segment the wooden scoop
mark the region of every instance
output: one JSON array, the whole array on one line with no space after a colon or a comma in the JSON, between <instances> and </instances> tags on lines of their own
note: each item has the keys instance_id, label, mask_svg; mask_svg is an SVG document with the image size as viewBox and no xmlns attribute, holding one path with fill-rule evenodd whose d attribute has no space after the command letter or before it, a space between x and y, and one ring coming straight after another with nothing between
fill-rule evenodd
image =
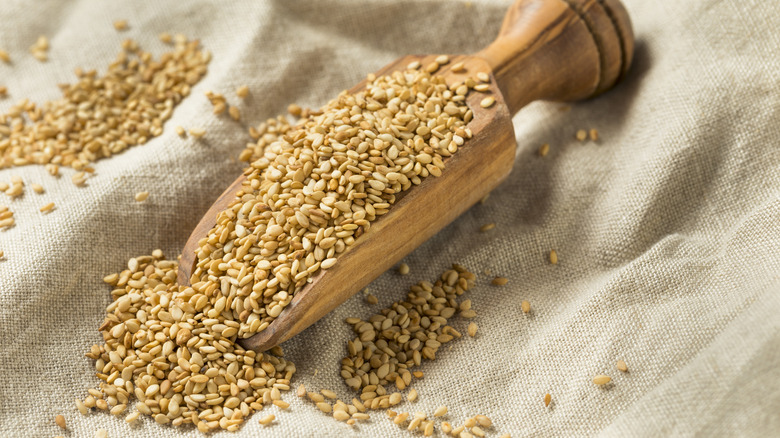
<instances>
[{"instance_id":1,"label":"wooden scoop","mask_svg":"<svg viewBox=\"0 0 780 438\"><path fill-rule=\"evenodd\" d=\"M619 0L518 0L509 8L497 40L475 55L456 55L436 73L452 84L484 72L491 76L490 87L496 103L486 109L480 103L486 94L474 92L469 94L467 101L474 114L469 126L474 135L456 153L445 161L446 167L440 177L429 176L419 185L397 195L397 202L344 252L333 267L315 274L312 281L295 294L291 302L265 330L239 342L246 348L264 351L296 335L345 301L455 219L492 190L510 173L515 159L516 144L511 116L527 104L536 100L570 101L592 97L610 88L625 76L631 62L633 50L633 35L629 16ZM242 186L243 176L237 179L216 201L192 233L183 250L178 275L180 284L189 284L196 257L197 243L215 224L217 214L226 209ZM435 59L436 55L403 57L378 71L377 75L404 69L411 62L417 60L424 66ZM460 61L466 69L455 73L450 68ZM362 81L350 91L357 92L365 87Z\"/></svg>"}]
</instances>

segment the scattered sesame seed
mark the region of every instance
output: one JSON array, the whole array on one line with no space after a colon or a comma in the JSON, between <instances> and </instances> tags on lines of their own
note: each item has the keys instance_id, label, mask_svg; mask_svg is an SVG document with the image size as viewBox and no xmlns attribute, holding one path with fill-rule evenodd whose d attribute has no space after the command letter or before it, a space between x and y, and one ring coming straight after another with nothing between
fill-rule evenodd
<instances>
[{"instance_id":1,"label":"scattered sesame seed","mask_svg":"<svg viewBox=\"0 0 780 438\"><path fill-rule=\"evenodd\" d=\"M293 103L288 106L287 110L289 114L295 116L295 117L299 117L301 116L303 111L301 107L298 105Z\"/></svg>"},{"instance_id":2,"label":"scattered sesame seed","mask_svg":"<svg viewBox=\"0 0 780 438\"><path fill-rule=\"evenodd\" d=\"M173 42L173 38L171 34L167 32L162 32L164 33L160 33L158 37L162 42L166 44L170 44Z\"/></svg>"},{"instance_id":3,"label":"scattered sesame seed","mask_svg":"<svg viewBox=\"0 0 780 438\"><path fill-rule=\"evenodd\" d=\"M60 428L64 429L68 428L66 426L66 421L64 416L60 414L57 414L55 418L55 422Z\"/></svg>"},{"instance_id":4,"label":"scattered sesame seed","mask_svg":"<svg viewBox=\"0 0 780 438\"><path fill-rule=\"evenodd\" d=\"M549 262L554 265L558 263L558 259L557 252L553 249L551 249L549 255Z\"/></svg>"},{"instance_id":5,"label":"scattered sesame seed","mask_svg":"<svg viewBox=\"0 0 780 438\"><path fill-rule=\"evenodd\" d=\"M496 277L490 282L494 285L498 286L502 286L508 283L508 278L504 277Z\"/></svg>"},{"instance_id":6,"label":"scattered sesame seed","mask_svg":"<svg viewBox=\"0 0 780 438\"><path fill-rule=\"evenodd\" d=\"M250 91L248 86L247 85L243 85L238 88L237 87L236 94L239 98L243 99L247 97Z\"/></svg>"},{"instance_id":7,"label":"scattered sesame seed","mask_svg":"<svg viewBox=\"0 0 780 438\"><path fill-rule=\"evenodd\" d=\"M439 406L434 412L434 417L441 417L447 414L448 411L448 407L446 406Z\"/></svg>"},{"instance_id":8,"label":"scattered sesame seed","mask_svg":"<svg viewBox=\"0 0 780 438\"><path fill-rule=\"evenodd\" d=\"M416 390L417 389L412 388L407 395L407 399L409 402L413 402L418 399L418 394Z\"/></svg>"},{"instance_id":9,"label":"scattered sesame seed","mask_svg":"<svg viewBox=\"0 0 780 438\"><path fill-rule=\"evenodd\" d=\"M143 191L135 194L134 197L135 201L140 202L142 202L146 200L149 196L149 192L147 191Z\"/></svg>"},{"instance_id":10,"label":"scattered sesame seed","mask_svg":"<svg viewBox=\"0 0 780 438\"><path fill-rule=\"evenodd\" d=\"M0 61L2 61L6 63L10 63L10 56L7 51L3 50L0 50Z\"/></svg>"},{"instance_id":11,"label":"scattered sesame seed","mask_svg":"<svg viewBox=\"0 0 780 438\"><path fill-rule=\"evenodd\" d=\"M478 84L473 87L474 90L481 92L485 92L490 91L490 85L486 83L481 83L483 84Z\"/></svg>"},{"instance_id":12,"label":"scattered sesame seed","mask_svg":"<svg viewBox=\"0 0 780 438\"><path fill-rule=\"evenodd\" d=\"M106 430L102 429L99 429L95 431L95 438L106 438L108 437L108 433Z\"/></svg>"},{"instance_id":13,"label":"scattered sesame seed","mask_svg":"<svg viewBox=\"0 0 780 438\"><path fill-rule=\"evenodd\" d=\"M241 117L240 109L238 107L234 106L230 106L228 110L229 116L235 120L235 121L239 121Z\"/></svg>"},{"instance_id":14,"label":"scattered sesame seed","mask_svg":"<svg viewBox=\"0 0 780 438\"><path fill-rule=\"evenodd\" d=\"M422 64L418 61L412 61L407 65L407 69L411 70L415 70L419 68L421 65Z\"/></svg>"},{"instance_id":15,"label":"scattered sesame seed","mask_svg":"<svg viewBox=\"0 0 780 438\"><path fill-rule=\"evenodd\" d=\"M475 322L471 322L468 326L467 328L467 332L469 336L474 337L476 336L478 328L478 326Z\"/></svg>"},{"instance_id":16,"label":"scattered sesame seed","mask_svg":"<svg viewBox=\"0 0 780 438\"><path fill-rule=\"evenodd\" d=\"M177 134L181 137L185 137L186 135L186 130L181 126L176 126L175 130Z\"/></svg>"},{"instance_id":17,"label":"scattered sesame seed","mask_svg":"<svg viewBox=\"0 0 780 438\"><path fill-rule=\"evenodd\" d=\"M480 106L484 108L488 108L492 106L495 102L495 98L493 96L489 96L485 98L480 102Z\"/></svg>"},{"instance_id":18,"label":"scattered sesame seed","mask_svg":"<svg viewBox=\"0 0 780 438\"><path fill-rule=\"evenodd\" d=\"M470 431L472 435L481 438L485 437L485 432L478 426L473 426Z\"/></svg>"},{"instance_id":19,"label":"scattered sesame seed","mask_svg":"<svg viewBox=\"0 0 780 438\"><path fill-rule=\"evenodd\" d=\"M303 383L301 383L298 388L296 394L299 397L303 397L306 395L306 391L305 387Z\"/></svg>"},{"instance_id":20,"label":"scattered sesame seed","mask_svg":"<svg viewBox=\"0 0 780 438\"><path fill-rule=\"evenodd\" d=\"M378 301L377 297L372 294L368 294L365 298L366 303L371 304L369 305L374 305L378 303Z\"/></svg>"},{"instance_id":21,"label":"scattered sesame seed","mask_svg":"<svg viewBox=\"0 0 780 438\"><path fill-rule=\"evenodd\" d=\"M623 372L628 372L628 369L626 363L622 360L618 360L616 364L616 368L620 371Z\"/></svg>"},{"instance_id":22,"label":"scattered sesame seed","mask_svg":"<svg viewBox=\"0 0 780 438\"><path fill-rule=\"evenodd\" d=\"M0 259L1 259L4 257L4 253L1 249L0 251Z\"/></svg>"},{"instance_id":23,"label":"scattered sesame seed","mask_svg":"<svg viewBox=\"0 0 780 438\"><path fill-rule=\"evenodd\" d=\"M486 428L490 428L492 425L492 420L488 417L484 415L476 415L475 419L479 425Z\"/></svg>"},{"instance_id":24,"label":"scattered sesame seed","mask_svg":"<svg viewBox=\"0 0 780 438\"><path fill-rule=\"evenodd\" d=\"M449 434L451 433L453 429L450 423L448 422L442 422L441 427L442 432L445 434Z\"/></svg>"},{"instance_id":25,"label":"scattered sesame seed","mask_svg":"<svg viewBox=\"0 0 780 438\"><path fill-rule=\"evenodd\" d=\"M7 95L7 87L5 86L0 86L0 97L6 97Z\"/></svg>"},{"instance_id":26,"label":"scattered sesame seed","mask_svg":"<svg viewBox=\"0 0 780 438\"><path fill-rule=\"evenodd\" d=\"M128 24L127 20L123 19L119 20L117 20L113 22L113 24L114 28L118 31L124 31L128 29Z\"/></svg>"},{"instance_id":27,"label":"scattered sesame seed","mask_svg":"<svg viewBox=\"0 0 780 438\"><path fill-rule=\"evenodd\" d=\"M544 403L546 407L550 405L551 401L551 394L547 393L544 397Z\"/></svg>"},{"instance_id":28,"label":"scattered sesame seed","mask_svg":"<svg viewBox=\"0 0 780 438\"><path fill-rule=\"evenodd\" d=\"M430 63L425 67L425 71L429 73L434 73L439 69L440 65L435 61L434 61Z\"/></svg>"},{"instance_id":29,"label":"scattered sesame seed","mask_svg":"<svg viewBox=\"0 0 780 438\"><path fill-rule=\"evenodd\" d=\"M86 180L87 177L85 172L81 171L74 174L71 178L72 183L77 186L82 186L85 184Z\"/></svg>"},{"instance_id":30,"label":"scattered sesame seed","mask_svg":"<svg viewBox=\"0 0 780 438\"><path fill-rule=\"evenodd\" d=\"M126 417L125 420L128 423L132 423L136 421L139 417L141 415L140 411L137 411L137 410L133 412Z\"/></svg>"},{"instance_id":31,"label":"scattered sesame seed","mask_svg":"<svg viewBox=\"0 0 780 438\"><path fill-rule=\"evenodd\" d=\"M598 141L599 137L599 134L597 129L593 128L589 130L589 136L591 141Z\"/></svg>"},{"instance_id":32,"label":"scattered sesame seed","mask_svg":"<svg viewBox=\"0 0 780 438\"><path fill-rule=\"evenodd\" d=\"M474 418L469 418L464 422L464 426L467 428L471 428L477 425L477 420Z\"/></svg>"},{"instance_id":33,"label":"scattered sesame seed","mask_svg":"<svg viewBox=\"0 0 780 438\"><path fill-rule=\"evenodd\" d=\"M540 157L544 157L548 154L550 146L548 145L550 144L544 143L546 144L542 144L538 150L538 154Z\"/></svg>"},{"instance_id":34,"label":"scattered sesame seed","mask_svg":"<svg viewBox=\"0 0 780 438\"><path fill-rule=\"evenodd\" d=\"M53 210L55 206L55 202L51 202L43 206L39 209L39 211L45 213L49 212Z\"/></svg>"},{"instance_id":35,"label":"scattered sesame seed","mask_svg":"<svg viewBox=\"0 0 780 438\"><path fill-rule=\"evenodd\" d=\"M441 55L435 58L435 62L439 64L440 65L444 65L448 63L449 61L449 57L446 55Z\"/></svg>"},{"instance_id":36,"label":"scattered sesame seed","mask_svg":"<svg viewBox=\"0 0 780 438\"><path fill-rule=\"evenodd\" d=\"M37 184L31 184L31 187L36 194L42 194L44 193L44 189L41 185Z\"/></svg>"},{"instance_id":37,"label":"scattered sesame seed","mask_svg":"<svg viewBox=\"0 0 780 438\"><path fill-rule=\"evenodd\" d=\"M530 312L531 308L530 302L526 300L523 300L521 303L521 308L522 312L526 314Z\"/></svg>"},{"instance_id":38,"label":"scattered sesame seed","mask_svg":"<svg viewBox=\"0 0 780 438\"><path fill-rule=\"evenodd\" d=\"M489 223L480 227L480 231L483 232L485 232L491 230L495 228L495 223Z\"/></svg>"},{"instance_id":39,"label":"scattered sesame seed","mask_svg":"<svg viewBox=\"0 0 780 438\"><path fill-rule=\"evenodd\" d=\"M197 138L201 138L206 134L206 130L202 128L194 127L196 128L190 128L189 130L189 134L194 137Z\"/></svg>"},{"instance_id":40,"label":"scattered sesame seed","mask_svg":"<svg viewBox=\"0 0 780 438\"><path fill-rule=\"evenodd\" d=\"M401 263L399 266L398 271L401 275L408 275L410 271L410 270L409 266L405 263Z\"/></svg>"},{"instance_id":41,"label":"scattered sesame seed","mask_svg":"<svg viewBox=\"0 0 780 438\"><path fill-rule=\"evenodd\" d=\"M581 129L576 132L576 139L581 142L586 140L588 136L587 130Z\"/></svg>"},{"instance_id":42,"label":"scattered sesame seed","mask_svg":"<svg viewBox=\"0 0 780 438\"><path fill-rule=\"evenodd\" d=\"M268 425L275 420L275 416L274 414L270 414L266 416L259 420L259 424L264 425L264 426Z\"/></svg>"},{"instance_id":43,"label":"scattered sesame seed","mask_svg":"<svg viewBox=\"0 0 780 438\"><path fill-rule=\"evenodd\" d=\"M611 381L611 377L604 375L598 375L593 378L593 383L597 385L605 385L607 384Z\"/></svg>"},{"instance_id":44,"label":"scattered sesame seed","mask_svg":"<svg viewBox=\"0 0 780 438\"><path fill-rule=\"evenodd\" d=\"M451 66L451 71L455 73L465 71L464 63L462 62L457 62Z\"/></svg>"},{"instance_id":45,"label":"scattered sesame seed","mask_svg":"<svg viewBox=\"0 0 780 438\"><path fill-rule=\"evenodd\" d=\"M285 410L289 408L290 404L288 402L281 400L274 400L272 403L281 409Z\"/></svg>"},{"instance_id":46,"label":"scattered sesame seed","mask_svg":"<svg viewBox=\"0 0 780 438\"><path fill-rule=\"evenodd\" d=\"M330 390L324 389L319 392L325 397L334 400L338 398L337 394L334 391Z\"/></svg>"}]
</instances>

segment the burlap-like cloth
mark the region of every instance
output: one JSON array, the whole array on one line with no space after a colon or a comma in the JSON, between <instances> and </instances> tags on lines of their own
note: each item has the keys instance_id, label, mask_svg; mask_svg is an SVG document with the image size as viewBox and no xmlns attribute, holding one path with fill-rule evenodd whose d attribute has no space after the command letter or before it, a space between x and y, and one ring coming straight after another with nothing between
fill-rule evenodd
<instances>
[{"instance_id":1,"label":"burlap-like cloth","mask_svg":"<svg viewBox=\"0 0 780 438\"><path fill-rule=\"evenodd\" d=\"M438 405L449 405L448 421L457 424L478 413L492 417L497 432L521 436L767 436L780 433L780 62L780 16L773 1L699 0L664 2L625 0L638 36L634 64L627 80L603 96L560 112L561 103L534 103L514 117L519 147L513 173L494 193L409 256L410 277L388 272L369 287L381 304L369 307L359 295L283 347L299 368L293 383L336 390L345 401L353 397L339 378L339 362L352 331L342 320L348 316L364 317L402 297L412 282L434 279L454 261L481 275L470 295L478 314L479 334L444 347L416 384L420 399L397 410L431 414ZM11 96L0 101L0 111L26 96L39 103L60 96L56 84L74 81L75 66L104 70L128 36L156 54L168 50L156 37L163 31L197 37L213 55L208 74L175 111L162 136L95 165L96 174L83 189L70 184L71 168L57 181L39 165L0 170L0 182L14 175L47 188L44 196L28 192L19 200L0 199L15 211L18 225L0 234L0 391L0 436L62 435L52 417L64 413L72 437L92 436L96 429L106 428L111 436L201 436L197 430L161 426L146 418L134 428L107 413L77 414L72 401L97 383L92 363L82 355L101 338L96 329L111 298L102 276L122 269L129 258L160 248L170 257L177 256L194 225L216 197L242 169L236 157L248 139L247 127L283 111L290 102L316 107L395 58L410 53L473 53L493 40L509 2L406 1L126 2L5 0L0 9L0 46L14 56L13 65L0 64L0 85L7 85ZM235 436L410 436L377 411L368 422L350 429L288 392L289 413L271 407L251 418ZM221 92L244 113L242 123L213 115L203 92ZM51 38L50 62L40 64L27 51L41 33ZM203 140L180 139L174 126L203 126L209 131ZM599 142L576 142L575 131L597 127ZM590 381L595 374L612 375L615 385L601 390ZM506 287L491 287L485 268L510 279ZM252 88L248 99L239 102L232 90L246 83ZM270 411L278 416L274 426L261 427L256 420ZM115 19L127 19L131 29L120 34L111 26ZM560 262L553 267L545 259L550 248L557 248ZM132 196L143 189L152 193L145 203L136 203ZM37 209L52 200L58 209L44 216ZM542 142L551 144L545 159L534 154ZM625 360L631 372L624 374L615 369L617 359ZM519 312L523 298L533 305L530 316ZM496 229L480 234L479 226L495 221ZM553 394L551 408L543 406L544 393Z\"/></svg>"}]
</instances>

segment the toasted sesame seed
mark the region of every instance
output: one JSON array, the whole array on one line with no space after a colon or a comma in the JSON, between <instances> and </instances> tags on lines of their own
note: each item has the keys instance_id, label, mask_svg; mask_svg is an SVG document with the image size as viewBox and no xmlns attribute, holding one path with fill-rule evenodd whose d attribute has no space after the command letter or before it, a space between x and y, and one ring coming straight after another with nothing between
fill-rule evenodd
<instances>
[{"instance_id":1,"label":"toasted sesame seed","mask_svg":"<svg viewBox=\"0 0 780 438\"><path fill-rule=\"evenodd\" d=\"M486 92L490 90L490 85L485 83L481 83L483 84L478 84L473 87L474 90L481 92Z\"/></svg>"},{"instance_id":2,"label":"toasted sesame seed","mask_svg":"<svg viewBox=\"0 0 780 438\"><path fill-rule=\"evenodd\" d=\"M274 414L270 414L263 417L263 418L259 420L259 424L264 425L264 426L268 425L275 420L275 416Z\"/></svg>"},{"instance_id":3,"label":"toasted sesame seed","mask_svg":"<svg viewBox=\"0 0 780 438\"><path fill-rule=\"evenodd\" d=\"M424 429L423 434L425 436L432 436L434 431L434 424L432 421L428 421Z\"/></svg>"},{"instance_id":4,"label":"toasted sesame seed","mask_svg":"<svg viewBox=\"0 0 780 438\"><path fill-rule=\"evenodd\" d=\"M351 418L350 414L342 410L337 410L333 412L333 418L339 421L346 421L350 419Z\"/></svg>"},{"instance_id":5,"label":"toasted sesame seed","mask_svg":"<svg viewBox=\"0 0 780 438\"><path fill-rule=\"evenodd\" d=\"M511 435L507 433L506 434L502 434L499 438L511 438Z\"/></svg>"},{"instance_id":6,"label":"toasted sesame seed","mask_svg":"<svg viewBox=\"0 0 780 438\"><path fill-rule=\"evenodd\" d=\"M442 422L441 427L442 432L445 434L449 434L451 433L453 429L450 423L448 422Z\"/></svg>"},{"instance_id":7,"label":"toasted sesame seed","mask_svg":"<svg viewBox=\"0 0 780 438\"><path fill-rule=\"evenodd\" d=\"M492 420L488 417L484 415L478 415L474 418L479 425L486 428L490 428L492 425Z\"/></svg>"},{"instance_id":8,"label":"toasted sesame seed","mask_svg":"<svg viewBox=\"0 0 780 438\"><path fill-rule=\"evenodd\" d=\"M576 139L581 142L586 140L588 136L587 130L581 129L576 132Z\"/></svg>"},{"instance_id":9,"label":"toasted sesame seed","mask_svg":"<svg viewBox=\"0 0 780 438\"><path fill-rule=\"evenodd\" d=\"M106 430L102 429L99 429L95 431L95 438L106 438L108 437L108 433Z\"/></svg>"},{"instance_id":10,"label":"toasted sesame seed","mask_svg":"<svg viewBox=\"0 0 780 438\"><path fill-rule=\"evenodd\" d=\"M546 407L550 405L551 401L551 394L547 393L544 397L544 403Z\"/></svg>"},{"instance_id":11,"label":"toasted sesame seed","mask_svg":"<svg viewBox=\"0 0 780 438\"><path fill-rule=\"evenodd\" d=\"M123 31L128 29L128 24L127 20L123 19L119 20L117 20L113 22L113 24L114 28L118 31Z\"/></svg>"},{"instance_id":12,"label":"toasted sesame seed","mask_svg":"<svg viewBox=\"0 0 780 438\"><path fill-rule=\"evenodd\" d=\"M0 251L0 259L1 259L4 257L4 253L1 249Z\"/></svg>"},{"instance_id":13,"label":"toasted sesame seed","mask_svg":"<svg viewBox=\"0 0 780 438\"><path fill-rule=\"evenodd\" d=\"M236 94L239 98L243 99L247 97L250 91L248 86L247 85L243 85L238 88L237 87Z\"/></svg>"},{"instance_id":14,"label":"toasted sesame seed","mask_svg":"<svg viewBox=\"0 0 780 438\"><path fill-rule=\"evenodd\" d=\"M167 32L163 32L158 35L158 37L162 42L166 44L170 44L173 42L173 38L171 34Z\"/></svg>"},{"instance_id":15,"label":"toasted sesame seed","mask_svg":"<svg viewBox=\"0 0 780 438\"><path fill-rule=\"evenodd\" d=\"M483 232L485 232L491 230L495 228L495 223L489 223L480 227L480 231Z\"/></svg>"},{"instance_id":16,"label":"toasted sesame seed","mask_svg":"<svg viewBox=\"0 0 780 438\"><path fill-rule=\"evenodd\" d=\"M372 294L368 294L365 299L366 303L373 305L377 304L378 302L378 301L377 297Z\"/></svg>"},{"instance_id":17,"label":"toasted sesame seed","mask_svg":"<svg viewBox=\"0 0 780 438\"><path fill-rule=\"evenodd\" d=\"M323 396L330 399L334 399L334 400L338 398L337 394L334 391L330 390L324 389L319 392L323 395Z\"/></svg>"},{"instance_id":18,"label":"toasted sesame seed","mask_svg":"<svg viewBox=\"0 0 780 438\"><path fill-rule=\"evenodd\" d=\"M531 308L530 302L526 300L523 300L521 303L521 308L522 312L527 314L528 313L530 312Z\"/></svg>"},{"instance_id":19,"label":"toasted sesame seed","mask_svg":"<svg viewBox=\"0 0 780 438\"><path fill-rule=\"evenodd\" d=\"M495 99L493 96L489 96L480 101L480 106L483 108L487 108L491 106L495 103Z\"/></svg>"},{"instance_id":20,"label":"toasted sesame seed","mask_svg":"<svg viewBox=\"0 0 780 438\"><path fill-rule=\"evenodd\" d=\"M553 249L551 249L549 255L549 262L552 264L556 264L558 263L558 259L557 252Z\"/></svg>"},{"instance_id":21,"label":"toasted sesame seed","mask_svg":"<svg viewBox=\"0 0 780 438\"><path fill-rule=\"evenodd\" d=\"M332 411L332 407L329 403L325 402L320 402L316 403L316 405L319 410L325 413L331 413Z\"/></svg>"},{"instance_id":22,"label":"toasted sesame seed","mask_svg":"<svg viewBox=\"0 0 780 438\"><path fill-rule=\"evenodd\" d=\"M469 418L464 422L464 426L467 428L471 428L477 425L477 421L476 418Z\"/></svg>"},{"instance_id":23,"label":"toasted sesame seed","mask_svg":"<svg viewBox=\"0 0 780 438\"><path fill-rule=\"evenodd\" d=\"M132 423L136 421L139 417L141 415L140 411L137 411L137 410L133 412L126 417L125 416L125 421L128 423Z\"/></svg>"},{"instance_id":24,"label":"toasted sesame seed","mask_svg":"<svg viewBox=\"0 0 780 438\"><path fill-rule=\"evenodd\" d=\"M274 400L272 403L278 407L282 409L288 409L290 405L289 403L282 400Z\"/></svg>"},{"instance_id":25,"label":"toasted sesame seed","mask_svg":"<svg viewBox=\"0 0 780 438\"><path fill-rule=\"evenodd\" d=\"M194 137L197 138L201 138L206 134L206 130L202 128L195 127L189 129L189 134Z\"/></svg>"},{"instance_id":26,"label":"toasted sesame seed","mask_svg":"<svg viewBox=\"0 0 780 438\"><path fill-rule=\"evenodd\" d=\"M59 414L55 416L55 422L60 428L64 429L68 428L66 426L66 421L64 416L60 414Z\"/></svg>"},{"instance_id":27,"label":"toasted sesame seed","mask_svg":"<svg viewBox=\"0 0 780 438\"><path fill-rule=\"evenodd\" d=\"M175 130L178 136L179 135L181 137L185 137L186 135L186 130L181 126L176 126Z\"/></svg>"},{"instance_id":28,"label":"toasted sesame seed","mask_svg":"<svg viewBox=\"0 0 780 438\"><path fill-rule=\"evenodd\" d=\"M487 73L483 72L478 72L476 75L477 79L482 82L486 82L484 83L490 82L490 77Z\"/></svg>"},{"instance_id":29,"label":"toasted sesame seed","mask_svg":"<svg viewBox=\"0 0 780 438\"><path fill-rule=\"evenodd\" d=\"M403 423L407 420L409 416L409 412L405 412L398 414L393 420L393 422L397 425L399 425Z\"/></svg>"},{"instance_id":30,"label":"toasted sesame seed","mask_svg":"<svg viewBox=\"0 0 780 438\"><path fill-rule=\"evenodd\" d=\"M426 65L425 70L426 72L430 73L434 73L439 69L440 65L435 61L432 62Z\"/></svg>"},{"instance_id":31,"label":"toasted sesame seed","mask_svg":"<svg viewBox=\"0 0 780 438\"><path fill-rule=\"evenodd\" d=\"M306 391L305 387L303 383L301 383L298 388L296 394L299 397L305 397L306 393Z\"/></svg>"},{"instance_id":32,"label":"toasted sesame seed","mask_svg":"<svg viewBox=\"0 0 780 438\"><path fill-rule=\"evenodd\" d=\"M433 417L441 417L447 414L448 410L447 406L439 406L435 411L433 415L435 416Z\"/></svg>"},{"instance_id":33,"label":"toasted sesame seed","mask_svg":"<svg viewBox=\"0 0 780 438\"><path fill-rule=\"evenodd\" d=\"M421 65L422 64L418 61L413 61L409 63L406 68L409 70L414 70L418 69Z\"/></svg>"},{"instance_id":34,"label":"toasted sesame seed","mask_svg":"<svg viewBox=\"0 0 780 438\"><path fill-rule=\"evenodd\" d=\"M498 286L502 286L507 284L509 280L505 277L496 277L490 282L494 285Z\"/></svg>"},{"instance_id":35,"label":"toasted sesame seed","mask_svg":"<svg viewBox=\"0 0 780 438\"><path fill-rule=\"evenodd\" d=\"M412 388L407 395L407 399L409 402L413 402L418 399L418 394L416 390L417 389Z\"/></svg>"},{"instance_id":36,"label":"toasted sesame seed","mask_svg":"<svg viewBox=\"0 0 780 438\"><path fill-rule=\"evenodd\" d=\"M141 192L137 192L134 196L135 201L140 202L142 202L146 200L149 196L149 192L147 191L143 191Z\"/></svg>"},{"instance_id":37,"label":"toasted sesame seed","mask_svg":"<svg viewBox=\"0 0 780 438\"><path fill-rule=\"evenodd\" d=\"M39 211L45 213L49 212L53 210L55 206L55 202L51 202L43 206L39 209Z\"/></svg>"},{"instance_id":38,"label":"toasted sesame seed","mask_svg":"<svg viewBox=\"0 0 780 438\"><path fill-rule=\"evenodd\" d=\"M241 117L241 114L239 108L235 106L230 106L228 110L229 116L235 120L235 121L239 121Z\"/></svg>"},{"instance_id":39,"label":"toasted sesame seed","mask_svg":"<svg viewBox=\"0 0 780 438\"><path fill-rule=\"evenodd\" d=\"M410 270L409 266L405 263L401 263L399 266L398 271L401 275L408 275L410 271Z\"/></svg>"},{"instance_id":40,"label":"toasted sesame seed","mask_svg":"<svg viewBox=\"0 0 780 438\"><path fill-rule=\"evenodd\" d=\"M45 62L48 60L48 56L46 51L42 50L32 50L31 53L37 60L41 62Z\"/></svg>"},{"instance_id":41,"label":"toasted sesame seed","mask_svg":"<svg viewBox=\"0 0 780 438\"><path fill-rule=\"evenodd\" d=\"M608 384L611 380L611 377L604 375L598 375L593 378L593 383L597 385L604 385Z\"/></svg>"},{"instance_id":42,"label":"toasted sesame seed","mask_svg":"<svg viewBox=\"0 0 780 438\"><path fill-rule=\"evenodd\" d=\"M540 157L544 157L548 154L550 146L548 145L550 144L544 143L546 144L542 144L538 150L538 154Z\"/></svg>"},{"instance_id":43,"label":"toasted sesame seed","mask_svg":"<svg viewBox=\"0 0 780 438\"><path fill-rule=\"evenodd\" d=\"M7 95L7 87L5 86L0 86L0 97L6 97Z\"/></svg>"},{"instance_id":44,"label":"toasted sesame seed","mask_svg":"<svg viewBox=\"0 0 780 438\"><path fill-rule=\"evenodd\" d=\"M41 185L37 184L31 184L31 187L36 194L42 194L44 193L44 189Z\"/></svg>"},{"instance_id":45,"label":"toasted sesame seed","mask_svg":"<svg viewBox=\"0 0 780 438\"><path fill-rule=\"evenodd\" d=\"M457 62L451 66L451 71L456 73L461 72L465 70L463 62Z\"/></svg>"},{"instance_id":46,"label":"toasted sesame seed","mask_svg":"<svg viewBox=\"0 0 780 438\"><path fill-rule=\"evenodd\" d=\"M471 428L470 433L475 436L481 438L485 437L485 433L479 426L475 426Z\"/></svg>"},{"instance_id":47,"label":"toasted sesame seed","mask_svg":"<svg viewBox=\"0 0 780 438\"><path fill-rule=\"evenodd\" d=\"M0 50L0 60L6 63L10 63L10 56L7 51L3 50Z\"/></svg>"},{"instance_id":48,"label":"toasted sesame seed","mask_svg":"<svg viewBox=\"0 0 780 438\"><path fill-rule=\"evenodd\" d=\"M303 111L301 107L299 105L295 104L290 104L287 110L289 114L295 116L295 117L299 117L301 116Z\"/></svg>"},{"instance_id":49,"label":"toasted sesame seed","mask_svg":"<svg viewBox=\"0 0 780 438\"><path fill-rule=\"evenodd\" d=\"M469 336L474 337L476 335L478 328L477 324L475 322L471 322L468 326L467 328L467 332Z\"/></svg>"},{"instance_id":50,"label":"toasted sesame seed","mask_svg":"<svg viewBox=\"0 0 780 438\"><path fill-rule=\"evenodd\" d=\"M591 141L598 141L599 137L599 134L597 129L593 128L589 130L589 136Z\"/></svg>"},{"instance_id":51,"label":"toasted sesame seed","mask_svg":"<svg viewBox=\"0 0 780 438\"><path fill-rule=\"evenodd\" d=\"M628 370L626 363L622 360L618 360L616 364L617 369L622 372L627 372Z\"/></svg>"},{"instance_id":52,"label":"toasted sesame seed","mask_svg":"<svg viewBox=\"0 0 780 438\"><path fill-rule=\"evenodd\" d=\"M440 65L444 65L448 63L449 61L449 57L446 55L441 55L437 57L436 56L435 61Z\"/></svg>"}]
</instances>

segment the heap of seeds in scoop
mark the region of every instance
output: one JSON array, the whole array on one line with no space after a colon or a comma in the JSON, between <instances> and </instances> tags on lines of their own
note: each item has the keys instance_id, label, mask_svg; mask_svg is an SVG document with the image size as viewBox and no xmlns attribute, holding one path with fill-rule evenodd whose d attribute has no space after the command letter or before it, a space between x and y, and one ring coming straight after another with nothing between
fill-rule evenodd
<instances>
[{"instance_id":1,"label":"heap of seeds in scoop","mask_svg":"<svg viewBox=\"0 0 780 438\"><path fill-rule=\"evenodd\" d=\"M406 70L379 77L369 75L365 89L355 94L343 92L316 114L311 114L264 147L263 154L245 171L246 179L231 206L218 215L214 228L199 243L196 266L191 278L193 290L217 309L230 311L239 324L238 337L247 337L263 330L276 318L313 275L334 265L339 255L370 227L372 221L388 212L400 192L407 190L429 175L440 176L444 168L444 159L454 153L472 133L466 126L473 114L464 101L470 87L463 84L447 85L444 78L433 74L435 68L418 69L419 63Z\"/></svg>"},{"instance_id":2,"label":"heap of seeds in scoop","mask_svg":"<svg viewBox=\"0 0 780 438\"><path fill-rule=\"evenodd\" d=\"M119 416L127 412L131 398L138 400L125 420L132 423L142 414L152 416L157 423L175 425L194 424L203 432L220 428L233 431L252 413L281 398L281 391L287 391L295 369L294 364L274 356L244 350L235 343L239 324L223 306L215 307L192 289L179 286L176 282L177 262L164 260L162 251L156 250L152 255L130 259L127 270L107 276L104 280L113 286L112 296L114 300L106 309L107 315L100 328L105 342L101 345L94 345L87 356L95 360L96 375L101 381L99 389L90 389L86 400L76 400L77 409L84 415L93 406Z\"/></svg>"},{"instance_id":3,"label":"heap of seeds in scoop","mask_svg":"<svg viewBox=\"0 0 780 438\"><path fill-rule=\"evenodd\" d=\"M170 118L174 107L190 92L190 88L205 74L210 54L200 49L197 41L188 41L181 36L176 38L175 49L155 60L150 53L141 51L135 42L128 40L123 43L123 48L104 76L98 76L95 70L85 71L77 69L78 83L60 86L64 97L38 106L26 99L20 101L5 114L0 115L0 168L30 164L46 164L51 174L57 174L57 167L63 165L79 170L88 169L88 163L120 152L129 147L145 143L151 138L161 134L163 123ZM81 177L73 180L83 182Z\"/></svg>"}]
</instances>

